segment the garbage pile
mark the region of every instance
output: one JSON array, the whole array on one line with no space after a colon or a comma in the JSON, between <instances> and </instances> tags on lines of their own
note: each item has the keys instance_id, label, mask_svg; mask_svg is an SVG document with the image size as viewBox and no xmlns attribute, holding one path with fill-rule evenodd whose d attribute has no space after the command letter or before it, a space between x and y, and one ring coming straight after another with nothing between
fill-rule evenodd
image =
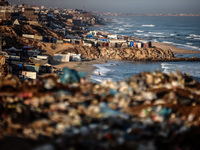
<instances>
[{"instance_id":1,"label":"garbage pile","mask_svg":"<svg viewBox=\"0 0 200 150\"><path fill-rule=\"evenodd\" d=\"M81 149L96 149L107 150L113 149L117 150L126 149L134 149L138 150L142 149L198 149L200 145L198 141L200 134L200 130L199 126L200 120L200 84L188 75L177 72L166 74L159 71L149 72L145 72L120 82L104 81L100 84L97 84L86 81L74 70L66 69L62 77L51 75L41 78L20 83L15 77L4 78L0 79L0 149L24 149L41 150L46 149L50 150L63 149L70 149L74 150ZM6 84L6 80L10 80L9 84ZM76 81L72 83L69 82Z\"/></svg>"}]
</instances>

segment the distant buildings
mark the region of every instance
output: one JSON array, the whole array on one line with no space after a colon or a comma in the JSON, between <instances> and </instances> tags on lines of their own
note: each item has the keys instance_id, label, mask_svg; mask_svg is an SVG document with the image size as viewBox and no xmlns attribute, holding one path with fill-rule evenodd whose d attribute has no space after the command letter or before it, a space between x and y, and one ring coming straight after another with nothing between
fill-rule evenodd
<instances>
[{"instance_id":1,"label":"distant buildings","mask_svg":"<svg viewBox=\"0 0 200 150\"><path fill-rule=\"evenodd\" d=\"M9 5L8 1L2 0L0 2L0 6L8 6Z\"/></svg>"},{"instance_id":2,"label":"distant buildings","mask_svg":"<svg viewBox=\"0 0 200 150\"><path fill-rule=\"evenodd\" d=\"M39 15L34 12L36 11L32 8L25 8L24 11L23 16L25 16L28 21L38 21L39 17Z\"/></svg>"}]
</instances>

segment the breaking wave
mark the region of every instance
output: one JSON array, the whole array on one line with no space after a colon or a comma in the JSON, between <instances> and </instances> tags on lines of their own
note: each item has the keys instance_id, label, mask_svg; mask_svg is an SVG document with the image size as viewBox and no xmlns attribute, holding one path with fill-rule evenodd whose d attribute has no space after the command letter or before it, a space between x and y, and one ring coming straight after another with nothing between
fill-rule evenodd
<instances>
[{"instance_id":1,"label":"breaking wave","mask_svg":"<svg viewBox=\"0 0 200 150\"><path fill-rule=\"evenodd\" d=\"M139 32L143 32L145 31L139 30L136 31Z\"/></svg>"},{"instance_id":2,"label":"breaking wave","mask_svg":"<svg viewBox=\"0 0 200 150\"><path fill-rule=\"evenodd\" d=\"M142 27L155 27L155 25L151 24L149 25L142 25Z\"/></svg>"},{"instance_id":3,"label":"breaking wave","mask_svg":"<svg viewBox=\"0 0 200 150\"><path fill-rule=\"evenodd\" d=\"M147 33L154 34L164 34L164 32L149 32Z\"/></svg>"}]
</instances>

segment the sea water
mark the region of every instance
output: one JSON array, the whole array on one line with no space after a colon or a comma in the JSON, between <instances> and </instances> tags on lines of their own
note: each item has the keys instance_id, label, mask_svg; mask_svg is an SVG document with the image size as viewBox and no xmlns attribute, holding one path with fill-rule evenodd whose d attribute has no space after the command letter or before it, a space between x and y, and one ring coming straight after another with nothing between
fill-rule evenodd
<instances>
[{"instance_id":1,"label":"sea water","mask_svg":"<svg viewBox=\"0 0 200 150\"><path fill-rule=\"evenodd\" d=\"M119 35L123 35L142 38L149 40L153 42L161 42L168 43L180 48L189 49L200 51L200 17L170 16L165 17L157 16L136 16L132 17L111 17L112 22L106 25L96 28L92 28L89 30L94 30L107 31L111 33ZM145 71L149 71L160 70L166 73L174 72L174 71L178 70L183 73L188 73L197 80L200 81L200 66L199 62L147 62L149 63L143 62L117 61L108 61L108 63L102 64L95 64L96 68L91 76L91 81L96 82L100 82L105 79L108 80L119 81L140 73ZM177 57L200 57L200 54L178 54ZM100 72L100 75L97 73Z\"/></svg>"}]
</instances>

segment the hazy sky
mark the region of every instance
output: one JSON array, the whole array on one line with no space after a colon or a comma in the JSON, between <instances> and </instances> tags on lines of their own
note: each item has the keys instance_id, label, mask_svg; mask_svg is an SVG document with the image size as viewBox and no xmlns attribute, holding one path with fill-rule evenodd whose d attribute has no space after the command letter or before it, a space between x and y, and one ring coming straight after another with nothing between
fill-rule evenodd
<instances>
[{"instance_id":1,"label":"hazy sky","mask_svg":"<svg viewBox=\"0 0 200 150\"><path fill-rule=\"evenodd\" d=\"M7 0L10 2L14 4L18 4L27 3L27 1L29 5L33 5L51 7L65 8L69 9L71 8L84 9L90 11L97 11L95 10L102 12L108 11L113 12L122 12L126 13L143 14L156 14L177 13L200 13L200 0Z\"/></svg>"}]
</instances>

